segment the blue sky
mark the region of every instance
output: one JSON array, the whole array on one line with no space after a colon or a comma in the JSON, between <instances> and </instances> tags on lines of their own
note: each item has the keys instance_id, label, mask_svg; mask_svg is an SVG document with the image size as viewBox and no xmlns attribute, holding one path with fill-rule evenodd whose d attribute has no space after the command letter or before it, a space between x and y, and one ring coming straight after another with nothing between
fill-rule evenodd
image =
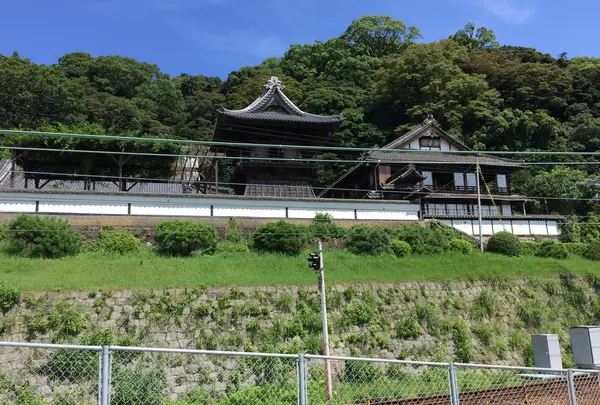
<instances>
[{"instance_id":1,"label":"blue sky","mask_svg":"<svg viewBox=\"0 0 600 405\"><path fill-rule=\"evenodd\" d=\"M51 64L67 52L86 51L95 56L117 54L156 64L165 72L174 75L185 73L225 77L230 72L243 66L256 64L270 56L282 56L290 44L325 40L340 35L355 18L370 14L384 14L418 27L427 42L445 38L471 20L494 30L501 44L529 46L556 56L565 51L570 56L600 56L600 25L597 21L600 3L594 0L276 0L1 0L0 54L11 54L14 50L38 63Z\"/></svg>"}]
</instances>

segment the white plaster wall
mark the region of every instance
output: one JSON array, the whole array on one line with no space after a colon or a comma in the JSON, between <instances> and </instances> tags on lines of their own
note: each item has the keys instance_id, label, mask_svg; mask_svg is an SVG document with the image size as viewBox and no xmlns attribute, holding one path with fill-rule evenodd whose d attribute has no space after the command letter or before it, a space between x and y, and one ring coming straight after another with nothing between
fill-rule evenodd
<instances>
[{"instance_id":1,"label":"white plaster wall","mask_svg":"<svg viewBox=\"0 0 600 405\"><path fill-rule=\"evenodd\" d=\"M30 213L35 212L35 202L31 203L32 202L23 202L11 201L1 202L0 200L0 212L5 212L26 213Z\"/></svg>"},{"instance_id":2,"label":"white plaster wall","mask_svg":"<svg viewBox=\"0 0 600 405\"><path fill-rule=\"evenodd\" d=\"M210 216L210 207L195 207L175 206L165 205L161 206L155 205L132 205L131 210L131 215L160 216Z\"/></svg>"},{"instance_id":3,"label":"white plaster wall","mask_svg":"<svg viewBox=\"0 0 600 405\"><path fill-rule=\"evenodd\" d=\"M300 208L296 209L288 209L288 217L294 219L311 219L315 217L316 213L325 213L331 215L335 219L354 219L354 210L318 210L306 208Z\"/></svg>"},{"instance_id":4,"label":"white plaster wall","mask_svg":"<svg viewBox=\"0 0 600 405\"><path fill-rule=\"evenodd\" d=\"M127 204L114 205L102 204L80 204L74 203L70 204L66 203L45 203L40 200L38 213L53 213L76 214L93 214L116 215L126 215L128 212Z\"/></svg>"}]
</instances>

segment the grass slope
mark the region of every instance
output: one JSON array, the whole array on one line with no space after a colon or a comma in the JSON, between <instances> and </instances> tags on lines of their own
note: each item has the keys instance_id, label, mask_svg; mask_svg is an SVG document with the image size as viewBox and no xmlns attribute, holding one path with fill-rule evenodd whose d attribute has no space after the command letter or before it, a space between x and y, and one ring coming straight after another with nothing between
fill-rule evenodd
<instances>
[{"instance_id":1,"label":"grass slope","mask_svg":"<svg viewBox=\"0 0 600 405\"><path fill-rule=\"evenodd\" d=\"M224 254L186 258L164 258L149 252L137 255L125 256L115 256L98 253L88 253L73 257L56 260L30 259L0 255L0 282L14 286L24 291L123 289L169 288L200 286L292 285L313 284L317 281L314 272L308 268L305 255L290 257L278 255L261 255L250 253ZM520 277L551 277L564 272L579 274L593 273L600 276L600 262L593 262L578 257L562 260L528 257L512 258L491 254L474 253L470 255L450 253L432 256L413 256L399 259L391 256L363 257L339 251L325 252L326 279L328 283L427 281L441 281Z\"/></svg>"}]
</instances>

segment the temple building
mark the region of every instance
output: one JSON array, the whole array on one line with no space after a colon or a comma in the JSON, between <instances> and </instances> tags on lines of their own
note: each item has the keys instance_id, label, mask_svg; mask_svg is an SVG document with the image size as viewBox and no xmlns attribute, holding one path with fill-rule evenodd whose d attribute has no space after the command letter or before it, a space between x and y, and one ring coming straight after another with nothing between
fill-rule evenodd
<instances>
[{"instance_id":1,"label":"temple building","mask_svg":"<svg viewBox=\"0 0 600 405\"><path fill-rule=\"evenodd\" d=\"M213 141L234 143L320 146L325 145L343 121L343 115L329 116L314 115L300 110L283 92L284 87L278 77L272 77L265 86L264 92L246 108L239 110L219 109ZM231 157L237 157L230 181L236 194L251 197L280 197L315 198L315 194L312 186L316 177L317 164L294 159L311 159L316 157L318 151L283 148L245 147L210 148Z\"/></svg>"},{"instance_id":2,"label":"temple building","mask_svg":"<svg viewBox=\"0 0 600 405\"><path fill-rule=\"evenodd\" d=\"M455 219L479 217L477 198L480 194L482 217L495 218L526 215L525 208L526 197L512 194L510 176L522 166L522 162L488 155L472 151L460 141L442 129L434 117L430 116L420 125L381 148L393 151L373 151L366 154L364 161L356 165L321 193L319 197L360 199L407 200L421 203L422 218ZM448 153L423 153L424 150L448 151ZM477 163L481 174L477 182ZM454 151L464 153L450 153Z\"/></svg>"}]
</instances>

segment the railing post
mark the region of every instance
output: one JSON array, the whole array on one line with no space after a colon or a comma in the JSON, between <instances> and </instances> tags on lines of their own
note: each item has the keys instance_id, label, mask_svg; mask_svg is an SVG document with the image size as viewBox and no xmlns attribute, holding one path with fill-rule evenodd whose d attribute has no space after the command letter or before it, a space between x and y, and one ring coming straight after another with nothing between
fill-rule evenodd
<instances>
[{"instance_id":1,"label":"railing post","mask_svg":"<svg viewBox=\"0 0 600 405\"><path fill-rule=\"evenodd\" d=\"M109 389L110 385L109 378L110 374L109 370L110 366L110 350L108 346L103 346L101 354L102 356L101 393L101 400L100 405L109 405Z\"/></svg>"},{"instance_id":2,"label":"railing post","mask_svg":"<svg viewBox=\"0 0 600 405\"><path fill-rule=\"evenodd\" d=\"M448 375L449 387L451 403L453 405L459 405L458 384L457 386L456 373L454 363L450 363L448 367Z\"/></svg>"},{"instance_id":3,"label":"railing post","mask_svg":"<svg viewBox=\"0 0 600 405\"><path fill-rule=\"evenodd\" d=\"M300 354L296 361L297 361L298 395L298 405L307 405L306 392L306 361L304 355Z\"/></svg>"},{"instance_id":4,"label":"railing post","mask_svg":"<svg viewBox=\"0 0 600 405\"><path fill-rule=\"evenodd\" d=\"M570 405L576 405L576 396L574 382L574 378L573 371L572 369L568 369L567 374L569 395Z\"/></svg>"}]
</instances>

